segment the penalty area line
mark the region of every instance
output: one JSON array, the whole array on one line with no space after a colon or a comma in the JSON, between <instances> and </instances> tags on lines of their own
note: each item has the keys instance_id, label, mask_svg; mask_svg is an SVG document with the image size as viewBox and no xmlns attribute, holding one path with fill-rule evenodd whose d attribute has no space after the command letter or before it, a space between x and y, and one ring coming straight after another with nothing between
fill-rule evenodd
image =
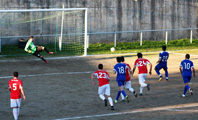
<instances>
[{"instance_id":1,"label":"penalty area line","mask_svg":"<svg viewBox=\"0 0 198 120\"><path fill-rule=\"evenodd\" d=\"M145 108L141 109L131 110L125 112L111 113L107 114L93 115L86 116L72 117L57 119L54 120L67 120L78 119L89 118L100 117L111 116L120 115L127 114L140 113L145 112L160 111L166 110L171 111L171 110L173 111L177 111L176 109L182 108L197 107L198 105L198 103L192 103L188 104L182 104L178 105L166 106L151 108Z\"/></svg>"}]
</instances>

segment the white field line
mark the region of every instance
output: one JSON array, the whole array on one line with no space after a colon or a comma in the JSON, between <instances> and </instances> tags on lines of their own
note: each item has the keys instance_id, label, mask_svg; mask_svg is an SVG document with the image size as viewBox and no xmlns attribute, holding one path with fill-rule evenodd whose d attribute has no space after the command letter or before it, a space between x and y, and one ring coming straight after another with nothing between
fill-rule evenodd
<instances>
[{"instance_id":1,"label":"white field line","mask_svg":"<svg viewBox=\"0 0 198 120\"><path fill-rule=\"evenodd\" d=\"M187 54L181 53L169 52L169 53L182 55L186 55ZM198 56L198 55L189 55L192 56Z\"/></svg>"},{"instance_id":2,"label":"white field line","mask_svg":"<svg viewBox=\"0 0 198 120\"><path fill-rule=\"evenodd\" d=\"M94 55L80 56L75 56L61 57L49 57L45 59L53 60L66 59L75 58L79 58L93 56L109 56L124 55L135 55L138 53L121 53L117 54L106 54ZM0 60L0 62L18 62L23 61L25 60ZM182 53L175 53L173 52L176 51L174 52L179 51L187 51L187 50L174 50L174 51L168 51L169 53L176 54L181 54L186 55ZM30 59L25 61L33 61L31 60L37 61L41 59L37 58L35 59ZM162 51L157 51L155 52L141 52L144 53L159 53ZM188 52L189 51L198 50L198 49L189 49ZM198 55L190 55L193 56L198 56Z\"/></svg>"},{"instance_id":3,"label":"white field line","mask_svg":"<svg viewBox=\"0 0 198 120\"><path fill-rule=\"evenodd\" d=\"M141 113L145 112L160 111L166 110L171 111L180 111L178 110L173 110L176 109L182 108L197 107L198 105L198 103L192 103L188 104L182 104L178 105L166 106L160 107L150 108L138 109L134 110L130 110L125 112L111 113L107 114L93 115L86 116L72 117L57 119L54 120L69 120L76 119L91 118L99 117L110 116L121 115L126 114ZM182 113L184 111L183 109ZM197 112L196 110L195 112Z\"/></svg>"},{"instance_id":4,"label":"white field line","mask_svg":"<svg viewBox=\"0 0 198 120\"><path fill-rule=\"evenodd\" d=\"M50 73L36 74L22 75L18 76L21 78L22 77L29 77L44 76L59 75L63 75L63 74L67 75L72 74L90 74L94 72L95 71L86 71L84 72L70 72L56 73ZM0 79L11 78L14 76L3 76L1 77L0 78ZM177 67L179 68L179 65L175 65L171 66L168 66L168 68ZM113 70L105 70L108 72L113 72ZM198 64L194 64L194 65L198 65Z\"/></svg>"}]
</instances>

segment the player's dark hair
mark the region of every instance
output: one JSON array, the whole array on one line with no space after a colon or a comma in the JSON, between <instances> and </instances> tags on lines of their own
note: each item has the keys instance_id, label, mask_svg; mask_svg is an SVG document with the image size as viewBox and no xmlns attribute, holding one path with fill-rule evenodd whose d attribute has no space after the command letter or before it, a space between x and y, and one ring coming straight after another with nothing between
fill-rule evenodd
<instances>
[{"instance_id":1,"label":"player's dark hair","mask_svg":"<svg viewBox=\"0 0 198 120\"><path fill-rule=\"evenodd\" d=\"M13 75L14 77L18 77L18 72L14 72Z\"/></svg>"},{"instance_id":2,"label":"player's dark hair","mask_svg":"<svg viewBox=\"0 0 198 120\"><path fill-rule=\"evenodd\" d=\"M117 57L116 60L117 58L117 62L121 62L121 57Z\"/></svg>"},{"instance_id":3,"label":"player's dark hair","mask_svg":"<svg viewBox=\"0 0 198 120\"><path fill-rule=\"evenodd\" d=\"M34 38L33 36L30 36L29 39Z\"/></svg>"},{"instance_id":4,"label":"player's dark hair","mask_svg":"<svg viewBox=\"0 0 198 120\"><path fill-rule=\"evenodd\" d=\"M138 58L142 58L142 53L137 53Z\"/></svg>"},{"instance_id":5,"label":"player's dark hair","mask_svg":"<svg viewBox=\"0 0 198 120\"><path fill-rule=\"evenodd\" d=\"M166 46L162 46L162 50L165 51L166 51Z\"/></svg>"},{"instance_id":6,"label":"player's dark hair","mask_svg":"<svg viewBox=\"0 0 198 120\"><path fill-rule=\"evenodd\" d=\"M98 67L98 69L103 69L103 64L99 64Z\"/></svg>"},{"instance_id":7,"label":"player's dark hair","mask_svg":"<svg viewBox=\"0 0 198 120\"><path fill-rule=\"evenodd\" d=\"M186 54L187 55L185 56L188 60L190 58L190 54Z\"/></svg>"},{"instance_id":8,"label":"player's dark hair","mask_svg":"<svg viewBox=\"0 0 198 120\"><path fill-rule=\"evenodd\" d=\"M121 62L124 62L125 61L124 56L119 57L121 58Z\"/></svg>"}]
</instances>

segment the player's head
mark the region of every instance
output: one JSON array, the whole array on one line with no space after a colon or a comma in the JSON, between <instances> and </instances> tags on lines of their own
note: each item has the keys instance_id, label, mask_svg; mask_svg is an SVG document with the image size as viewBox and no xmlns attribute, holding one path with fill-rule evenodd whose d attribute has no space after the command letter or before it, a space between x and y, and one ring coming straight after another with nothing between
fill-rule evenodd
<instances>
[{"instance_id":1,"label":"player's head","mask_svg":"<svg viewBox=\"0 0 198 120\"><path fill-rule=\"evenodd\" d=\"M162 47L163 52L164 51L166 51L166 46L164 44Z\"/></svg>"},{"instance_id":2,"label":"player's head","mask_svg":"<svg viewBox=\"0 0 198 120\"><path fill-rule=\"evenodd\" d=\"M122 62L121 61L121 57L118 57L116 58L118 63Z\"/></svg>"},{"instance_id":3,"label":"player's head","mask_svg":"<svg viewBox=\"0 0 198 120\"><path fill-rule=\"evenodd\" d=\"M98 69L103 69L103 64L99 64L98 67Z\"/></svg>"},{"instance_id":4,"label":"player's head","mask_svg":"<svg viewBox=\"0 0 198 120\"><path fill-rule=\"evenodd\" d=\"M121 62L124 62L125 61L124 56L119 57L121 58Z\"/></svg>"},{"instance_id":5,"label":"player's head","mask_svg":"<svg viewBox=\"0 0 198 120\"><path fill-rule=\"evenodd\" d=\"M190 57L190 54L186 54L185 57L187 59L191 58Z\"/></svg>"},{"instance_id":6,"label":"player's head","mask_svg":"<svg viewBox=\"0 0 198 120\"><path fill-rule=\"evenodd\" d=\"M137 53L138 58L142 58L142 53Z\"/></svg>"},{"instance_id":7,"label":"player's head","mask_svg":"<svg viewBox=\"0 0 198 120\"><path fill-rule=\"evenodd\" d=\"M30 36L29 39L33 40L34 37L32 36Z\"/></svg>"},{"instance_id":8,"label":"player's head","mask_svg":"<svg viewBox=\"0 0 198 120\"><path fill-rule=\"evenodd\" d=\"M14 72L13 75L14 77L18 77L18 72Z\"/></svg>"}]
</instances>

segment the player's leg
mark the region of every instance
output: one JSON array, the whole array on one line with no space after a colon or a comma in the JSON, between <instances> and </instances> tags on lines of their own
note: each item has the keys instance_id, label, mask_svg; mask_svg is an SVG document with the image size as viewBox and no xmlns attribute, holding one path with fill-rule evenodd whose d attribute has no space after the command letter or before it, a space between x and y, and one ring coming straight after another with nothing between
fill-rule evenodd
<instances>
[{"instance_id":1,"label":"player's leg","mask_svg":"<svg viewBox=\"0 0 198 120\"><path fill-rule=\"evenodd\" d=\"M131 86L131 81L127 81L125 84L125 88L127 89L134 94L135 97L137 97L137 93L135 91Z\"/></svg>"},{"instance_id":2,"label":"player's leg","mask_svg":"<svg viewBox=\"0 0 198 120\"><path fill-rule=\"evenodd\" d=\"M38 51L36 51L32 54L34 55L39 58L40 58L46 63L48 63L48 61L47 61L42 57Z\"/></svg>"},{"instance_id":3,"label":"player's leg","mask_svg":"<svg viewBox=\"0 0 198 120\"><path fill-rule=\"evenodd\" d=\"M158 64L155 66L155 70L159 77L160 77L159 80L160 82L162 80L162 76L160 72L159 72L161 68L162 68L160 64Z\"/></svg>"},{"instance_id":4,"label":"player's leg","mask_svg":"<svg viewBox=\"0 0 198 120\"><path fill-rule=\"evenodd\" d=\"M13 115L15 120L18 120L18 117L19 113L18 112L17 99L10 99L10 104L11 102L10 107L13 108Z\"/></svg>"},{"instance_id":5,"label":"player's leg","mask_svg":"<svg viewBox=\"0 0 198 120\"><path fill-rule=\"evenodd\" d=\"M165 72L166 79L168 82L168 70L167 66L164 66L163 68Z\"/></svg>"},{"instance_id":6,"label":"player's leg","mask_svg":"<svg viewBox=\"0 0 198 120\"><path fill-rule=\"evenodd\" d=\"M99 97L104 101L105 105L106 107L107 105L107 100L106 100L104 95L105 93L105 85L104 85L100 87L99 86L98 91Z\"/></svg>"},{"instance_id":7,"label":"player's leg","mask_svg":"<svg viewBox=\"0 0 198 120\"><path fill-rule=\"evenodd\" d=\"M184 91L182 95L182 97L186 97L185 96L188 89L191 94L192 95L193 95L192 90L189 86L188 83L190 82L190 78L192 77L184 76L183 75L184 85L185 83Z\"/></svg>"},{"instance_id":8,"label":"player's leg","mask_svg":"<svg viewBox=\"0 0 198 120\"><path fill-rule=\"evenodd\" d=\"M111 110L114 110L113 101L111 97L110 96L110 85L108 83L106 86L105 93L106 97L107 96L109 103L111 107Z\"/></svg>"},{"instance_id":9,"label":"player's leg","mask_svg":"<svg viewBox=\"0 0 198 120\"><path fill-rule=\"evenodd\" d=\"M140 94L138 95L142 96L143 91L144 87L145 87L149 88L147 89L150 90L149 84L146 84L145 81L147 74L140 74L138 75L140 87Z\"/></svg>"}]
</instances>

